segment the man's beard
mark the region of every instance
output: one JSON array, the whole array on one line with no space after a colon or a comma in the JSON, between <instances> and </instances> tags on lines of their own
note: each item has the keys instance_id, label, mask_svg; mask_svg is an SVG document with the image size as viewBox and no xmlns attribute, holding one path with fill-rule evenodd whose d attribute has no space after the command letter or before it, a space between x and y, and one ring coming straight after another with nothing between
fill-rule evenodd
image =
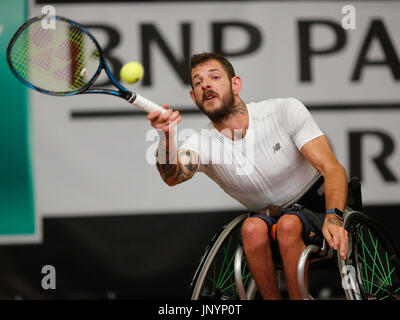
<instances>
[{"instance_id":1,"label":"man's beard","mask_svg":"<svg viewBox=\"0 0 400 320\"><path fill-rule=\"evenodd\" d=\"M223 120L227 118L232 114L235 112L234 97L233 91L231 89L226 95L221 98L221 104L218 108L211 110L206 110L204 106L204 103L199 103L197 100L197 105L202 112L213 122L219 123ZM217 96L216 92L212 91L208 91L203 94L202 102L203 100L204 102L204 97L211 93L216 97L218 97Z\"/></svg>"}]
</instances>

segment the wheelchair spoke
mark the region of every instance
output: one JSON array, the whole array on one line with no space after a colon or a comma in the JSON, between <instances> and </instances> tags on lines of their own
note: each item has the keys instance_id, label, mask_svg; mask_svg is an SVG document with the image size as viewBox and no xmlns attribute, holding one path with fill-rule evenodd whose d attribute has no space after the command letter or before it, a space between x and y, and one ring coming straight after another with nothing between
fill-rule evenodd
<instances>
[{"instance_id":1,"label":"wheelchair spoke","mask_svg":"<svg viewBox=\"0 0 400 320\"><path fill-rule=\"evenodd\" d=\"M368 279L368 273L366 268L364 268L365 273L365 277L366 278L362 277L364 287L367 287L366 282ZM364 244L362 231L362 227L361 225L360 232L360 239L362 243ZM365 251L365 247L363 244L362 248L363 256L364 258L364 262L366 259Z\"/></svg>"},{"instance_id":2,"label":"wheelchair spoke","mask_svg":"<svg viewBox=\"0 0 400 320\"><path fill-rule=\"evenodd\" d=\"M226 270L224 276L221 281L225 279L223 282L218 285L218 287L221 293L226 293L229 289L234 288L235 288L235 298L237 295L236 287L236 283L233 276L234 272L234 271L233 267L227 276L226 273L230 268L232 260L232 258L229 264L229 265L229 266ZM244 263L244 267L242 273L242 277L244 286L246 285L247 281L251 275L249 270L245 276L246 263L244 258L242 258L242 263ZM234 258L235 255L239 247L239 245L232 257ZM230 281L226 287L225 285L228 280Z\"/></svg>"},{"instance_id":3,"label":"wheelchair spoke","mask_svg":"<svg viewBox=\"0 0 400 320\"><path fill-rule=\"evenodd\" d=\"M245 287L250 276L250 271L247 271L247 263L244 254L242 257L242 263L243 267L242 274L243 284ZM247 275L246 273L247 272Z\"/></svg>"},{"instance_id":4,"label":"wheelchair spoke","mask_svg":"<svg viewBox=\"0 0 400 320\"><path fill-rule=\"evenodd\" d=\"M364 291L367 296L366 298L373 298L381 300L389 298L394 298L400 289L400 287L393 287L393 283L398 281L398 268L391 263L390 262L389 255L385 248L384 243L381 243L380 238L376 235L374 230L366 226L361 225L356 233L358 236L360 248L361 250L357 253L357 257L359 260L361 281L363 285Z\"/></svg>"},{"instance_id":5,"label":"wheelchair spoke","mask_svg":"<svg viewBox=\"0 0 400 320\"><path fill-rule=\"evenodd\" d=\"M390 269L389 260L387 252L385 252L386 262L387 268L389 272ZM392 286L392 282L390 277L389 280L389 285Z\"/></svg>"},{"instance_id":6,"label":"wheelchair spoke","mask_svg":"<svg viewBox=\"0 0 400 320\"><path fill-rule=\"evenodd\" d=\"M233 254L232 257L228 258L229 255L227 250L224 249L224 261L226 262L226 266L224 266L225 271L224 272L218 284L220 289L222 287L223 287L227 280L229 280L234 271L232 267L232 271L227 275L226 276L227 272L231 269L232 264L234 260L235 254ZM237 249L236 248L235 252L236 254ZM221 273L223 270L224 269L221 269ZM228 261L229 258L229 263Z\"/></svg>"},{"instance_id":7,"label":"wheelchair spoke","mask_svg":"<svg viewBox=\"0 0 400 320\"><path fill-rule=\"evenodd\" d=\"M371 273L373 274L374 271L373 270L368 264L367 261L365 261L360 255L359 257L362 261L363 263L364 261L364 267L367 267L363 269L366 269L364 270L370 269ZM366 279L362 279L366 282L370 284L371 284L375 283L373 281L373 276L371 280L372 281L368 280L368 277L364 278ZM376 279L383 283L386 283L386 281L377 276ZM370 292L372 289L372 285L370 286L368 291Z\"/></svg>"},{"instance_id":8,"label":"wheelchair spoke","mask_svg":"<svg viewBox=\"0 0 400 320\"><path fill-rule=\"evenodd\" d=\"M366 251L371 258L371 254L364 240L364 235L362 231L363 227L364 226L361 226L360 231L360 237L362 245L363 253L363 258L360 257L360 258L364 263L365 266L369 268L372 272L371 273L371 279L369 282L368 276L368 272L367 268L364 268L365 274L365 281L367 285L366 287L368 292L370 292L372 289L371 283L373 283L374 274L374 270L368 265L367 260Z\"/></svg>"},{"instance_id":9,"label":"wheelchair spoke","mask_svg":"<svg viewBox=\"0 0 400 320\"><path fill-rule=\"evenodd\" d=\"M209 275L207 278L208 279L214 284L214 288L216 288L216 283L214 279L215 278L210 277Z\"/></svg>"},{"instance_id":10,"label":"wheelchair spoke","mask_svg":"<svg viewBox=\"0 0 400 320\"><path fill-rule=\"evenodd\" d=\"M390 275L393 271L388 275L385 278L384 276L386 273L386 271L384 267L381 259L377 249L378 245L378 239L376 239L376 243L374 243L370 230L368 230L372 242L373 242L375 250L375 254L378 258L381 268L381 269L378 268L379 271L383 271L381 272L380 272L383 277L387 280L387 284L390 285ZM383 275L382 273L383 272Z\"/></svg>"},{"instance_id":11,"label":"wheelchair spoke","mask_svg":"<svg viewBox=\"0 0 400 320\"><path fill-rule=\"evenodd\" d=\"M226 241L221 247L219 259L215 259L212 264L212 266L207 277L206 277L209 282L208 290L212 289L210 294L206 293L201 295L205 297L210 296L216 296L224 294L224 298L228 299L233 298L237 298L238 293L237 293L235 280L234 277L234 270L233 266L236 253L240 246L239 243L233 252L232 239L234 237L228 237ZM242 271L242 278L245 286L251 275L247 267L245 256L242 256L242 263L243 266Z\"/></svg>"},{"instance_id":12,"label":"wheelchair spoke","mask_svg":"<svg viewBox=\"0 0 400 320\"><path fill-rule=\"evenodd\" d=\"M383 281L381 285L374 294L375 296L377 294L380 289L381 291L382 286L386 284L384 283ZM390 275L394 272L395 268L393 268L393 269L388 276L390 279ZM388 291L388 290L383 289L383 290Z\"/></svg>"},{"instance_id":13,"label":"wheelchair spoke","mask_svg":"<svg viewBox=\"0 0 400 320\"><path fill-rule=\"evenodd\" d=\"M247 275L242 277L244 286L246 286L248 280L251 276L251 274L252 273L248 272Z\"/></svg>"},{"instance_id":14,"label":"wheelchair spoke","mask_svg":"<svg viewBox=\"0 0 400 320\"><path fill-rule=\"evenodd\" d=\"M372 241L375 250L374 255L372 254L363 238L363 234L360 234L360 238L362 242L363 250L365 249L369 256L372 260L373 265L373 269L368 265L367 260L367 256L366 258L364 253L364 259L360 256L359 256L362 261L364 262L365 266L369 268L371 271L371 279L370 283L374 283L373 282L375 276L381 281L387 282L386 278L384 274L382 274L382 270L379 267L376 260L378 259L380 262L380 259L377 248L377 242L376 245L374 241ZM380 276L379 278L377 274L376 275L375 268L379 272ZM372 291L372 286L370 286L368 291ZM368 279L367 275L365 279ZM383 270L384 272L385 274L385 270ZM368 232L370 232L369 229Z\"/></svg>"},{"instance_id":15,"label":"wheelchair spoke","mask_svg":"<svg viewBox=\"0 0 400 320\"><path fill-rule=\"evenodd\" d=\"M221 268L219 274L217 282L217 287L219 287L223 270L226 270L225 264L227 261L227 257L226 253L227 251L226 247L223 247L223 250L224 256ZM232 237L230 237L227 245L228 249L229 249L232 239Z\"/></svg>"},{"instance_id":16,"label":"wheelchair spoke","mask_svg":"<svg viewBox=\"0 0 400 320\"><path fill-rule=\"evenodd\" d=\"M219 286L219 287L221 290L229 279L231 284L232 283L232 279L231 275L232 276L234 272L232 269L232 272L231 270L227 276L226 276L224 281ZM225 274L228 270L230 269L226 269Z\"/></svg>"},{"instance_id":17,"label":"wheelchair spoke","mask_svg":"<svg viewBox=\"0 0 400 320\"><path fill-rule=\"evenodd\" d=\"M221 289L221 292L224 293L228 290L234 286L236 286L236 282L230 277L226 278L231 280L231 281L230 285L226 287L223 289ZM242 276L244 287L248 279L251 275L249 272L246 276ZM233 271L229 274L232 275Z\"/></svg>"},{"instance_id":18,"label":"wheelchair spoke","mask_svg":"<svg viewBox=\"0 0 400 320\"><path fill-rule=\"evenodd\" d=\"M385 288L386 287L382 288L383 284L383 283L379 286L375 283L370 283L372 282L366 281L371 284L371 286L377 287L377 291L373 294L376 295L376 293L380 290L387 292L388 292L390 291Z\"/></svg>"},{"instance_id":19,"label":"wheelchair spoke","mask_svg":"<svg viewBox=\"0 0 400 320\"><path fill-rule=\"evenodd\" d=\"M221 289L221 292L224 293L231 288L237 284L234 282L231 283L231 284L223 289Z\"/></svg>"},{"instance_id":20,"label":"wheelchair spoke","mask_svg":"<svg viewBox=\"0 0 400 320\"><path fill-rule=\"evenodd\" d=\"M374 260L374 269L371 268L366 260L362 259L364 258L360 256L358 257L364 262L364 266L367 267L363 269L367 270L368 269L370 270L372 274L372 278L371 281L368 282L373 283L374 274L378 280L385 283L385 284L389 284L388 277L388 275L382 275L382 274L378 268L377 269L379 272L381 277L380 277L376 274L375 269L376 264ZM367 276L366 279L367 280L368 280Z\"/></svg>"},{"instance_id":21,"label":"wheelchair spoke","mask_svg":"<svg viewBox=\"0 0 400 320\"><path fill-rule=\"evenodd\" d=\"M363 243L369 255L372 260L373 264L372 274L371 283L373 283L374 278L375 274L377 278L382 281L382 279L383 278L384 279L383 282L386 282L386 278L385 275L383 275L376 261L377 261L377 257L380 262L380 260L377 248L378 241L375 243L372 237L370 230L368 230L372 244L374 248L374 253L373 257L372 254L368 248L365 243ZM382 278L377 276L375 269L376 269L379 273ZM372 286L371 284L369 291L370 293L372 290ZM363 262L366 263L366 261Z\"/></svg>"}]
</instances>

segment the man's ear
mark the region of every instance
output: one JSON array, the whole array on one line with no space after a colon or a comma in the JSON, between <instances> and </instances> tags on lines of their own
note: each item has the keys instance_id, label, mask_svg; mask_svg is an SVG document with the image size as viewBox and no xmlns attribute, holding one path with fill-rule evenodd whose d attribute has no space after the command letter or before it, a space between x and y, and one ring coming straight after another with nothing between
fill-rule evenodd
<instances>
[{"instance_id":1,"label":"man's ear","mask_svg":"<svg viewBox=\"0 0 400 320\"><path fill-rule=\"evenodd\" d=\"M197 105L197 101L194 94L193 90L190 90L190 96L193 101L195 105Z\"/></svg>"},{"instance_id":2,"label":"man's ear","mask_svg":"<svg viewBox=\"0 0 400 320\"><path fill-rule=\"evenodd\" d=\"M240 92L242 88L242 81L240 77L238 76L234 76L231 80L232 86L232 90L235 95L238 95Z\"/></svg>"}]
</instances>

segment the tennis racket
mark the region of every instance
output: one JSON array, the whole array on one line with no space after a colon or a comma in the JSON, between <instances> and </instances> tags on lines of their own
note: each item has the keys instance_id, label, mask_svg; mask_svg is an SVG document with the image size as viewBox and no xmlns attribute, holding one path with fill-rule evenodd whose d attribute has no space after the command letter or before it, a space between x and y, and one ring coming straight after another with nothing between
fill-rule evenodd
<instances>
[{"instance_id":1,"label":"tennis racket","mask_svg":"<svg viewBox=\"0 0 400 320\"><path fill-rule=\"evenodd\" d=\"M136 93L130 91L125 88L115 79L107 65L100 46L96 40L85 27L69 19L58 16L50 16L55 22L55 28L46 28L43 19L49 19L48 15L40 15L26 21L17 31L9 43L7 50L7 62L14 75L24 84L33 89L45 94L59 96L68 96L86 93L95 93L108 94L120 97L137 107L148 113L159 109L163 114L166 110ZM114 86L115 90L103 88L95 88L94 84L103 69Z\"/></svg>"}]
</instances>

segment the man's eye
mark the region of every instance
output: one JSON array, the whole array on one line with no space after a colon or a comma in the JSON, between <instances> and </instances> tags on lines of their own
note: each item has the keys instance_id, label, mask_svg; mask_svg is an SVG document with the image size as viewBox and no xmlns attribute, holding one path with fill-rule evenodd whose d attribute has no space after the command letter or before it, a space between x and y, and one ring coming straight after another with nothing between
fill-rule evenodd
<instances>
[{"instance_id":1,"label":"man's eye","mask_svg":"<svg viewBox=\"0 0 400 320\"><path fill-rule=\"evenodd\" d=\"M215 80L219 79L219 76L214 76L213 79Z\"/></svg>"}]
</instances>

